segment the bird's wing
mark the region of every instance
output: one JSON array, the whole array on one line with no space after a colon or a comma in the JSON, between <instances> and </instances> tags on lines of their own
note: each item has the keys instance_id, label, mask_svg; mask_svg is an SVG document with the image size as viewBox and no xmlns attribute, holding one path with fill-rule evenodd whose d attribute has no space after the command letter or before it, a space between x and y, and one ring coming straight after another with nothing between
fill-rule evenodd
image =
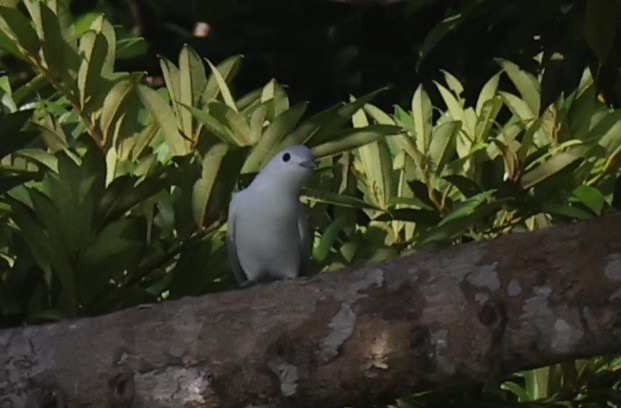
<instances>
[{"instance_id":1,"label":"bird's wing","mask_svg":"<svg viewBox=\"0 0 621 408\"><path fill-rule=\"evenodd\" d=\"M233 196L230 202L227 223L227 229L226 236L228 256L233 274L239 285L244 284L248 279L241 266L237 252L235 235L236 233L236 204L235 206L236 198L239 199L239 193Z\"/></svg>"},{"instance_id":2,"label":"bird's wing","mask_svg":"<svg viewBox=\"0 0 621 408\"><path fill-rule=\"evenodd\" d=\"M300 267L300 275L304 275L307 271L311 248L311 240L308 225L308 220L303 207L300 203L298 206L298 218L297 222L300 239L300 254L301 258Z\"/></svg>"}]
</instances>

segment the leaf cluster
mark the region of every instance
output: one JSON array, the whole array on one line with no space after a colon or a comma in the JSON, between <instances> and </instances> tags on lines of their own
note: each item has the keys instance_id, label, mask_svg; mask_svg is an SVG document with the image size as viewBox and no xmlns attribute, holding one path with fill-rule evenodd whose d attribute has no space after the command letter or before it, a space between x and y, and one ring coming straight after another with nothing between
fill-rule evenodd
<instances>
[{"instance_id":1,"label":"leaf cluster","mask_svg":"<svg viewBox=\"0 0 621 408\"><path fill-rule=\"evenodd\" d=\"M510 231L531 230L555 224L600 215L619 200L614 191L621 149L620 112L600 102L590 70L584 70L578 87L546 105L542 93L543 68L537 76L506 60L497 60L499 69L480 90L475 104L466 102L463 84L447 71L433 87L443 102L435 107L427 87L418 86L408 107L395 106L389 113L372 104L381 89L308 116L306 103L291 104L287 89L274 80L244 95L236 96L230 85L243 59L237 55L216 64L203 60L191 47L183 47L176 62L160 58L166 87L157 90L148 86L143 72L117 72L114 59L139 43L119 41L117 29L101 16L92 19L87 27L77 31L63 1L24 0L0 5L0 45L31 67L34 77L17 88L7 77L0 77L0 324L4 326L108 312L133 305L230 288L234 285L224 251L225 217L230 194L243 186L280 147L301 142L310 146L320 165L301 198L308 206L313 233L313 271L318 273L428 248L493 237ZM490 393L505 402L542 404L570 400L618 401L618 365L616 360L591 360L525 373L495 385ZM428 392L402 401L405 406L432 406L440 395Z\"/></svg>"}]
</instances>

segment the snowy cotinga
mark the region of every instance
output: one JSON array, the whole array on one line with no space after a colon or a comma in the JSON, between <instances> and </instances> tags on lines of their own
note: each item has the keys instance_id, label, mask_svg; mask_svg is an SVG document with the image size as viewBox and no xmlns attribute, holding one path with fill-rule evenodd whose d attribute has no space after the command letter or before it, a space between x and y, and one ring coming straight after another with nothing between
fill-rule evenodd
<instances>
[{"instance_id":1,"label":"snowy cotinga","mask_svg":"<svg viewBox=\"0 0 621 408\"><path fill-rule=\"evenodd\" d=\"M241 287L255 282L297 277L303 272L310 253L310 240L307 219L298 197L301 189L310 176L316 164L310 150L301 144L282 149L272 157L247 188L235 194L230 201L227 225L227 247L232 270Z\"/></svg>"}]
</instances>

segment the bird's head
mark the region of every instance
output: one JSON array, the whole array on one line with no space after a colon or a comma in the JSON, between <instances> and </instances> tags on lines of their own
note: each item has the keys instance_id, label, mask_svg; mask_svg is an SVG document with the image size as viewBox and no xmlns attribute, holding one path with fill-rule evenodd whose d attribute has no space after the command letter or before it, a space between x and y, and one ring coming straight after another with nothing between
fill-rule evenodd
<instances>
[{"instance_id":1,"label":"bird's head","mask_svg":"<svg viewBox=\"0 0 621 408\"><path fill-rule=\"evenodd\" d=\"M310 176L317 165L311 152L306 146L300 145L294 145L283 149L276 153L261 170L253 182L261 186L269 186L275 188L283 188L298 193Z\"/></svg>"}]
</instances>

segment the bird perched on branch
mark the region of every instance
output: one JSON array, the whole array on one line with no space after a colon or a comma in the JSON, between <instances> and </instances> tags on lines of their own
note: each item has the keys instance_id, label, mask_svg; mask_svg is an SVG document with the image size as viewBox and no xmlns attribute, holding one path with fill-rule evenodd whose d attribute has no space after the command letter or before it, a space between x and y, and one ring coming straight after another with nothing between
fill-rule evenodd
<instances>
[{"instance_id":1,"label":"bird perched on branch","mask_svg":"<svg viewBox=\"0 0 621 408\"><path fill-rule=\"evenodd\" d=\"M239 285L244 286L257 282L296 277L303 273L310 254L310 240L307 219L298 197L301 189L310 176L316 164L310 150L302 145L295 145L281 150L272 157L246 189L234 194L229 205L229 211L227 225L227 247L232 270Z\"/></svg>"}]
</instances>

